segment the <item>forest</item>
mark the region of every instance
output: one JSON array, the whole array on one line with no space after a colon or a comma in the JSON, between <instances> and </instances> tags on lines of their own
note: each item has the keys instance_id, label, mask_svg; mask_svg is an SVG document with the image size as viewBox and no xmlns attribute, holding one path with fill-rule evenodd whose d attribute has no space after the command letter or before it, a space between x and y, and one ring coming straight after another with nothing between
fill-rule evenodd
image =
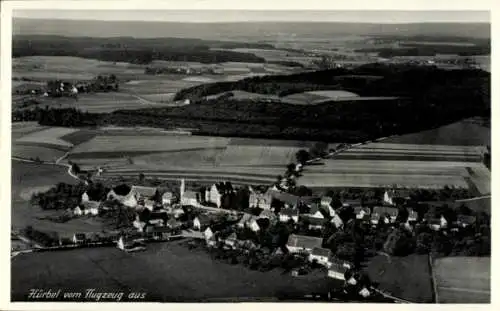
<instances>
[{"instance_id":1,"label":"forest","mask_svg":"<svg viewBox=\"0 0 500 311\"><path fill-rule=\"evenodd\" d=\"M14 36L12 43L12 58L28 56L71 56L115 62L126 62L138 64L148 64L154 60L185 61L207 63L230 62L243 62L264 63L265 59L250 53L242 53L229 51L211 50L211 48L258 48L275 49L272 45L261 43L248 43L212 41L197 39L171 38L159 38L143 39L119 37L115 38L101 38L49 36Z\"/></svg>"},{"instance_id":2,"label":"forest","mask_svg":"<svg viewBox=\"0 0 500 311\"><path fill-rule=\"evenodd\" d=\"M197 129L193 133L201 135L295 139L334 142L357 142L384 136L414 132L437 127L473 116L490 117L490 74L480 70L443 70L431 67L389 66L373 64L352 70L338 69L279 76L256 77L239 81L207 84L183 90L176 95L177 99L191 98L193 103L183 107L149 108L137 110L121 110L106 114L87 114L74 109L38 109L30 111L13 111L13 119L28 121L38 120L40 124L59 126L79 126L109 124L124 126L138 125L166 128L187 127ZM389 96L400 97L396 100L352 101L330 102L314 105L294 105L248 100L216 99L209 100L199 99L204 96L239 89L252 92L277 95L305 89L327 88L353 91L361 96ZM382 79L362 79L360 75L382 76Z\"/></svg>"}]
</instances>

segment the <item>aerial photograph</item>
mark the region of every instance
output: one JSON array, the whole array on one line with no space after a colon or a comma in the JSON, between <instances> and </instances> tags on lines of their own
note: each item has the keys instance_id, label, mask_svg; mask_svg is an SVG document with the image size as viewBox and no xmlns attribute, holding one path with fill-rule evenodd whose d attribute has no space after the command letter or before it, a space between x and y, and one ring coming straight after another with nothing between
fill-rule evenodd
<instances>
[{"instance_id":1,"label":"aerial photograph","mask_svg":"<svg viewBox=\"0 0 500 311\"><path fill-rule=\"evenodd\" d=\"M491 99L490 72L491 40L490 11L400 11L114 10L18 9L13 11L12 37L10 302L266 302L491 304Z\"/></svg>"}]
</instances>

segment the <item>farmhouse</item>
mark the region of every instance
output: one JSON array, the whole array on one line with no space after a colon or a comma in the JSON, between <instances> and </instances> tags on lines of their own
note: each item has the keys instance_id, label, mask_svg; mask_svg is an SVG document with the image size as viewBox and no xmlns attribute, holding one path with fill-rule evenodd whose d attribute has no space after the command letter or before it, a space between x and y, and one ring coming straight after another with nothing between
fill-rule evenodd
<instances>
[{"instance_id":1,"label":"farmhouse","mask_svg":"<svg viewBox=\"0 0 500 311\"><path fill-rule=\"evenodd\" d=\"M320 230L322 229L324 225L325 219L320 218L316 218L308 216L300 216L300 219L307 224L309 230Z\"/></svg>"},{"instance_id":2,"label":"farmhouse","mask_svg":"<svg viewBox=\"0 0 500 311\"><path fill-rule=\"evenodd\" d=\"M394 207L382 206L377 206L373 208L372 217L372 222L374 218L374 216L377 220L382 216L387 216L390 222L395 222L396 219L398 215L398 209Z\"/></svg>"},{"instance_id":3,"label":"farmhouse","mask_svg":"<svg viewBox=\"0 0 500 311\"><path fill-rule=\"evenodd\" d=\"M215 204L218 207L220 207L222 203L222 196L229 193L233 192L233 188L231 184L228 182L222 182L214 184L210 187L210 189L205 190L205 201L208 202Z\"/></svg>"},{"instance_id":4,"label":"farmhouse","mask_svg":"<svg viewBox=\"0 0 500 311\"><path fill-rule=\"evenodd\" d=\"M357 219L361 220L366 219L365 216L370 216L371 214L370 208L366 207L363 207L359 206L355 208L354 207L354 212L356 216L356 220Z\"/></svg>"},{"instance_id":5,"label":"farmhouse","mask_svg":"<svg viewBox=\"0 0 500 311\"><path fill-rule=\"evenodd\" d=\"M410 199L410 191L401 189L400 190L396 190L392 189L394 190L387 190L385 191L383 199L384 203L391 205L401 204Z\"/></svg>"},{"instance_id":6,"label":"farmhouse","mask_svg":"<svg viewBox=\"0 0 500 311\"><path fill-rule=\"evenodd\" d=\"M291 234L286 245L288 250L292 253L297 253L302 252L311 253L314 248L320 248L322 245L322 239L314 237L299 235Z\"/></svg>"},{"instance_id":7,"label":"farmhouse","mask_svg":"<svg viewBox=\"0 0 500 311\"><path fill-rule=\"evenodd\" d=\"M267 210L271 209L271 205L272 197L270 193L269 192L263 193L251 192L249 198L249 206L251 207L255 207Z\"/></svg>"},{"instance_id":8,"label":"farmhouse","mask_svg":"<svg viewBox=\"0 0 500 311\"><path fill-rule=\"evenodd\" d=\"M311 261L311 262L315 260L320 264L326 266L330 265L329 264L329 259L331 255L331 250L323 248L318 247L314 247L309 257L309 261Z\"/></svg>"},{"instance_id":9,"label":"farmhouse","mask_svg":"<svg viewBox=\"0 0 500 311\"><path fill-rule=\"evenodd\" d=\"M83 233L75 233L72 238L72 242L75 244L81 244L86 242L86 235Z\"/></svg>"},{"instance_id":10,"label":"farmhouse","mask_svg":"<svg viewBox=\"0 0 500 311\"><path fill-rule=\"evenodd\" d=\"M196 192L192 191L185 191L181 196L181 204L185 206L197 206L198 204L198 196Z\"/></svg>"},{"instance_id":11,"label":"farmhouse","mask_svg":"<svg viewBox=\"0 0 500 311\"><path fill-rule=\"evenodd\" d=\"M260 226L258 225L257 220L258 218L255 216L248 214L245 213L238 223L237 226L241 228L248 228L253 231L256 232L260 230Z\"/></svg>"},{"instance_id":12,"label":"farmhouse","mask_svg":"<svg viewBox=\"0 0 500 311\"><path fill-rule=\"evenodd\" d=\"M202 231L210 225L211 221L210 217L209 216L205 214L201 214L194 218L193 223L193 229L195 230Z\"/></svg>"},{"instance_id":13,"label":"farmhouse","mask_svg":"<svg viewBox=\"0 0 500 311\"><path fill-rule=\"evenodd\" d=\"M145 200L148 199L152 199L158 191L157 188L151 187L140 186L136 186L134 185L131 190L135 196L137 200L141 199Z\"/></svg>"},{"instance_id":14,"label":"farmhouse","mask_svg":"<svg viewBox=\"0 0 500 311\"><path fill-rule=\"evenodd\" d=\"M331 256L328 261L328 266L329 268L328 273L328 277L329 277L341 280L345 280L346 273L351 269L354 268L352 264L346 261L341 260L335 257Z\"/></svg>"},{"instance_id":15,"label":"farmhouse","mask_svg":"<svg viewBox=\"0 0 500 311\"><path fill-rule=\"evenodd\" d=\"M73 209L73 215L77 216L81 216L83 213L80 207L78 205L77 207Z\"/></svg>"},{"instance_id":16,"label":"farmhouse","mask_svg":"<svg viewBox=\"0 0 500 311\"><path fill-rule=\"evenodd\" d=\"M101 203L96 201L87 201L82 204L84 208L83 212L85 215L89 215L96 216L99 214L99 210Z\"/></svg>"},{"instance_id":17,"label":"farmhouse","mask_svg":"<svg viewBox=\"0 0 500 311\"><path fill-rule=\"evenodd\" d=\"M338 229L342 227L343 227L343 222L341 218L340 219L339 215L335 214L330 221L330 222L335 225L334 226Z\"/></svg>"},{"instance_id":18,"label":"farmhouse","mask_svg":"<svg viewBox=\"0 0 500 311\"><path fill-rule=\"evenodd\" d=\"M173 204L174 202L174 196L172 192L166 191L162 196L162 204L165 206L169 206Z\"/></svg>"},{"instance_id":19,"label":"farmhouse","mask_svg":"<svg viewBox=\"0 0 500 311\"><path fill-rule=\"evenodd\" d=\"M314 218L321 219L325 219L325 216L329 216L326 211L322 209L318 203L313 203L310 208L308 215L309 217Z\"/></svg>"},{"instance_id":20,"label":"farmhouse","mask_svg":"<svg viewBox=\"0 0 500 311\"><path fill-rule=\"evenodd\" d=\"M297 209L289 208L283 208L279 213L279 221L282 222L289 222L287 221L292 220L296 223L298 222L299 216L299 212Z\"/></svg>"}]
</instances>

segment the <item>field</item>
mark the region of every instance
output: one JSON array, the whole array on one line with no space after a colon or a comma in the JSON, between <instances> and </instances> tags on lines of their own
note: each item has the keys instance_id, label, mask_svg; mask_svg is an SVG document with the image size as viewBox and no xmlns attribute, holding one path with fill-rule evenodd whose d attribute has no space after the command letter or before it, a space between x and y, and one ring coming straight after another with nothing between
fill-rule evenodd
<instances>
[{"instance_id":1,"label":"field","mask_svg":"<svg viewBox=\"0 0 500 311\"><path fill-rule=\"evenodd\" d=\"M491 129L477 124L477 123L472 120L465 120L456 123L425 131L399 136L391 137L383 142L389 143L412 144L452 145L475 145L480 146L491 145Z\"/></svg>"},{"instance_id":2,"label":"field","mask_svg":"<svg viewBox=\"0 0 500 311\"><path fill-rule=\"evenodd\" d=\"M191 251L175 242L158 244L150 244L145 252L128 254L113 248L87 249L64 252L49 252L32 255L18 256L12 262L12 301L25 300L30 288L70 288L74 291L84 292L88 287L110 292L124 291L127 295L131 292L146 292L145 301L184 302L205 301L215 299L228 299L240 297L244 299L261 298L273 298L284 292L304 295L313 292L324 292L328 281L325 277L305 278L294 278L288 275L283 275L277 270L264 273L250 270L240 265L232 265L212 260L209 255L202 251ZM63 264L71 261L71 265Z\"/></svg>"},{"instance_id":3,"label":"field","mask_svg":"<svg viewBox=\"0 0 500 311\"><path fill-rule=\"evenodd\" d=\"M433 264L433 270L436 278L437 294L438 303L491 303L491 291L490 287L491 277L491 257L450 257L445 258L436 259Z\"/></svg>"},{"instance_id":4,"label":"field","mask_svg":"<svg viewBox=\"0 0 500 311\"><path fill-rule=\"evenodd\" d=\"M40 146L30 145L13 144L12 146L11 153L12 157L27 159L38 159L45 162L54 162L58 159L62 157L65 153L64 151L52 148Z\"/></svg>"},{"instance_id":5,"label":"field","mask_svg":"<svg viewBox=\"0 0 500 311\"><path fill-rule=\"evenodd\" d=\"M17 143L44 144L42 145L52 145L59 148L71 148L73 145L70 143L61 139L62 136L70 134L79 130L74 129L58 127L54 127L47 129L28 134L16 140Z\"/></svg>"},{"instance_id":6,"label":"field","mask_svg":"<svg viewBox=\"0 0 500 311\"><path fill-rule=\"evenodd\" d=\"M378 283L378 288L389 293L398 298L404 299L409 301L421 303L431 303L433 300L433 293L431 279L431 274L429 268L428 257L425 255L411 255L404 257L387 257L379 255L370 260L365 270L372 281Z\"/></svg>"}]
</instances>

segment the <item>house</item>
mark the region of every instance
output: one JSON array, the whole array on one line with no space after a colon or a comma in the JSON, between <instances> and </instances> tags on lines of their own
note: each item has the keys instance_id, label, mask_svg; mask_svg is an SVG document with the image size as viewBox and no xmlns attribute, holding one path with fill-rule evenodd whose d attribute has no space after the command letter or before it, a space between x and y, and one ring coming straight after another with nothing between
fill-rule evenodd
<instances>
[{"instance_id":1,"label":"house","mask_svg":"<svg viewBox=\"0 0 500 311\"><path fill-rule=\"evenodd\" d=\"M372 217L372 224L374 219L377 219L377 223L378 223L378 219L382 216L387 216L388 220L391 222L395 222L398 215L398 209L394 207L384 206L377 206L373 208Z\"/></svg>"},{"instance_id":2,"label":"house","mask_svg":"<svg viewBox=\"0 0 500 311\"><path fill-rule=\"evenodd\" d=\"M241 228L248 228L253 231L256 232L260 230L260 228L257 222L257 217L250 214L245 213L238 223L237 226Z\"/></svg>"},{"instance_id":3,"label":"house","mask_svg":"<svg viewBox=\"0 0 500 311\"><path fill-rule=\"evenodd\" d=\"M82 244L86 242L86 235L83 233L75 233L72 238L72 242L75 244Z\"/></svg>"},{"instance_id":4,"label":"house","mask_svg":"<svg viewBox=\"0 0 500 311\"><path fill-rule=\"evenodd\" d=\"M83 213L80 207L78 206L74 209L73 210L73 215L77 216L81 216Z\"/></svg>"},{"instance_id":5,"label":"house","mask_svg":"<svg viewBox=\"0 0 500 311\"><path fill-rule=\"evenodd\" d=\"M82 194L81 199L82 204L83 202L87 202L89 201L89 197L87 193L88 192L86 192Z\"/></svg>"},{"instance_id":6,"label":"house","mask_svg":"<svg viewBox=\"0 0 500 311\"><path fill-rule=\"evenodd\" d=\"M328 272L328 277L340 280L345 280L345 275L349 268L348 268L343 265L335 263L331 263L333 264L329 265Z\"/></svg>"},{"instance_id":7,"label":"house","mask_svg":"<svg viewBox=\"0 0 500 311\"><path fill-rule=\"evenodd\" d=\"M363 286L361 290L357 293L364 298L368 298L371 294L371 293L366 286Z\"/></svg>"},{"instance_id":8,"label":"house","mask_svg":"<svg viewBox=\"0 0 500 311\"><path fill-rule=\"evenodd\" d=\"M418 219L418 214L414 209L410 208L408 208L408 222L416 222Z\"/></svg>"},{"instance_id":9,"label":"house","mask_svg":"<svg viewBox=\"0 0 500 311\"><path fill-rule=\"evenodd\" d=\"M215 204L218 207L220 207L222 203L222 196L225 194L233 192L233 188L231 184L228 182L220 182L214 184L208 189L205 192L205 201L208 202Z\"/></svg>"},{"instance_id":10,"label":"house","mask_svg":"<svg viewBox=\"0 0 500 311\"><path fill-rule=\"evenodd\" d=\"M401 201L402 202L406 201L410 199L410 191L408 190L401 189L397 190L391 189L393 190L387 190L385 191L383 199L384 203L391 205L396 205L397 201Z\"/></svg>"},{"instance_id":11,"label":"house","mask_svg":"<svg viewBox=\"0 0 500 311\"><path fill-rule=\"evenodd\" d=\"M159 241L164 241L169 239L171 234L171 232L170 234L171 229L167 227L147 227L146 230L148 237L154 240Z\"/></svg>"},{"instance_id":12,"label":"house","mask_svg":"<svg viewBox=\"0 0 500 311\"><path fill-rule=\"evenodd\" d=\"M326 207L331 207L331 203L333 199L334 198L327 196L322 196L320 202L321 206Z\"/></svg>"},{"instance_id":13,"label":"house","mask_svg":"<svg viewBox=\"0 0 500 311\"><path fill-rule=\"evenodd\" d=\"M138 232L143 232L144 229L146 225L146 223L140 220L139 216L137 215L135 220L133 222L133 227L137 229Z\"/></svg>"},{"instance_id":14,"label":"house","mask_svg":"<svg viewBox=\"0 0 500 311\"><path fill-rule=\"evenodd\" d=\"M162 204L165 206L169 206L173 204L174 202L174 196L172 192L166 191L162 196Z\"/></svg>"},{"instance_id":15,"label":"house","mask_svg":"<svg viewBox=\"0 0 500 311\"><path fill-rule=\"evenodd\" d=\"M468 227L475 224L476 222L476 217L474 216L461 215L457 215L457 219L456 224L464 228Z\"/></svg>"},{"instance_id":16,"label":"house","mask_svg":"<svg viewBox=\"0 0 500 311\"><path fill-rule=\"evenodd\" d=\"M277 217L275 213L269 210L264 210L259 214L258 218L265 218L269 219L271 223L274 223L277 219Z\"/></svg>"},{"instance_id":17,"label":"house","mask_svg":"<svg viewBox=\"0 0 500 311\"><path fill-rule=\"evenodd\" d=\"M322 239L314 237L292 234L291 234L286 245L288 250L292 253L304 252L311 253L313 249L322 246Z\"/></svg>"},{"instance_id":18,"label":"house","mask_svg":"<svg viewBox=\"0 0 500 311\"><path fill-rule=\"evenodd\" d=\"M272 198L269 192L263 193L251 192L249 198L249 207L253 207L260 208L266 210L270 210L271 208L271 204Z\"/></svg>"},{"instance_id":19,"label":"house","mask_svg":"<svg viewBox=\"0 0 500 311\"><path fill-rule=\"evenodd\" d=\"M195 230L202 231L206 229L211 223L211 219L208 215L204 214L201 214L194 218L193 223L193 229Z\"/></svg>"},{"instance_id":20,"label":"house","mask_svg":"<svg viewBox=\"0 0 500 311\"><path fill-rule=\"evenodd\" d=\"M370 208L358 206L354 208L354 212L356 216L356 219L361 220L372 219L370 218L371 212ZM366 216L368 217L365 217Z\"/></svg>"},{"instance_id":21,"label":"house","mask_svg":"<svg viewBox=\"0 0 500 311\"><path fill-rule=\"evenodd\" d=\"M181 196L181 205L188 206L197 206L198 204L198 196L196 192L192 191L185 191Z\"/></svg>"},{"instance_id":22,"label":"house","mask_svg":"<svg viewBox=\"0 0 500 311\"><path fill-rule=\"evenodd\" d=\"M229 246L234 248L236 245L237 240L237 236L236 233L233 232L227 237L223 240L225 245Z\"/></svg>"},{"instance_id":23,"label":"house","mask_svg":"<svg viewBox=\"0 0 500 311\"><path fill-rule=\"evenodd\" d=\"M144 202L144 207L151 211L153 211L155 203L153 200L145 199Z\"/></svg>"},{"instance_id":24,"label":"house","mask_svg":"<svg viewBox=\"0 0 500 311\"><path fill-rule=\"evenodd\" d=\"M310 230L320 230L323 228L325 221L325 219L320 218L316 218L308 216L300 216L300 219L305 222L307 222L308 228Z\"/></svg>"},{"instance_id":25,"label":"house","mask_svg":"<svg viewBox=\"0 0 500 311\"><path fill-rule=\"evenodd\" d=\"M315 247L312 251L309 256L309 261L311 261L311 262L315 260L320 264L324 266L327 266L329 262L329 259L331 255L331 250L319 247Z\"/></svg>"},{"instance_id":26,"label":"house","mask_svg":"<svg viewBox=\"0 0 500 311\"><path fill-rule=\"evenodd\" d=\"M356 209L357 208L362 206L362 204L361 199L344 199L346 200L342 200L342 206L347 207L352 207Z\"/></svg>"},{"instance_id":27,"label":"house","mask_svg":"<svg viewBox=\"0 0 500 311\"><path fill-rule=\"evenodd\" d=\"M137 200L142 199L146 200L147 199L152 199L158 191L157 188L152 187L138 186L134 186L136 185L132 186L131 192L133 193Z\"/></svg>"},{"instance_id":28,"label":"house","mask_svg":"<svg viewBox=\"0 0 500 311\"><path fill-rule=\"evenodd\" d=\"M214 234L210 227L208 227L203 231L203 235L206 240L208 240L212 238L213 236L214 238Z\"/></svg>"},{"instance_id":29,"label":"house","mask_svg":"<svg viewBox=\"0 0 500 311\"><path fill-rule=\"evenodd\" d=\"M331 217L333 218L329 221L338 229L342 227L343 227L343 221L340 217L339 215L335 214Z\"/></svg>"},{"instance_id":30,"label":"house","mask_svg":"<svg viewBox=\"0 0 500 311\"><path fill-rule=\"evenodd\" d=\"M175 217L173 218L179 218L186 213L184 211L181 207L177 207L173 209L172 209L170 213Z\"/></svg>"},{"instance_id":31,"label":"house","mask_svg":"<svg viewBox=\"0 0 500 311\"><path fill-rule=\"evenodd\" d=\"M99 213L99 208L101 204L100 202L94 201L85 201L87 202L83 202L84 212L87 216L89 214L93 216L97 216Z\"/></svg>"},{"instance_id":32,"label":"house","mask_svg":"<svg viewBox=\"0 0 500 311\"><path fill-rule=\"evenodd\" d=\"M167 221L166 226L171 229L177 229L181 227L183 223L179 222L173 218L172 218Z\"/></svg>"},{"instance_id":33,"label":"house","mask_svg":"<svg viewBox=\"0 0 500 311\"><path fill-rule=\"evenodd\" d=\"M298 222L299 216L299 212L297 209L287 208L283 208L279 213L279 221L282 222L289 222L287 221L292 220L296 223Z\"/></svg>"},{"instance_id":34,"label":"house","mask_svg":"<svg viewBox=\"0 0 500 311\"><path fill-rule=\"evenodd\" d=\"M429 228L435 231L440 231L438 230L444 229L448 227L448 223L446 219L442 214L440 217L437 217L429 219L428 222Z\"/></svg>"},{"instance_id":35,"label":"house","mask_svg":"<svg viewBox=\"0 0 500 311\"><path fill-rule=\"evenodd\" d=\"M298 196L289 193L278 191L271 189L267 191L273 200L274 199L280 201L284 203L285 207L289 208L293 208L297 207L300 201Z\"/></svg>"},{"instance_id":36,"label":"house","mask_svg":"<svg viewBox=\"0 0 500 311\"><path fill-rule=\"evenodd\" d=\"M321 219L325 219L325 217L326 211L323 210L318 203L312 203L308 215L309 217L314 218Z\"/></svg>"}]
</instances>

